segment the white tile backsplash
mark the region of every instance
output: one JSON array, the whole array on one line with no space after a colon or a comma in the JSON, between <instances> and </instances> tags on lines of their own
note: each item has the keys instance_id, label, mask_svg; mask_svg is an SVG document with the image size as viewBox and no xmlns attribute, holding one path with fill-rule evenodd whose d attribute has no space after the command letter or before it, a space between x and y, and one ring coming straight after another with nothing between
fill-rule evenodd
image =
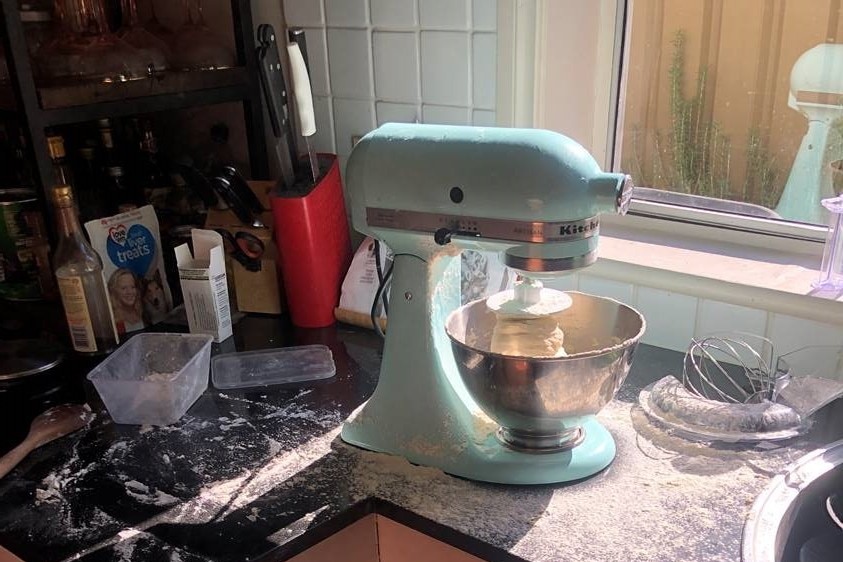
<instances>
[{"instance_id":1,"label":"white tile backsplash","mask_svg":"<svg viewBox=\"0 0 843 562\"><path fill-rule=\"evenodd\" d=\"M316 133L311 138L311 142L317 152L324 153L336 153L334 138L333 113L331 107L332 101L330 97L324 96L313 96L314 113L316 122Z\"/></svg>"},{"instance_id":2,"label":"white tile backsplash","mask_svg":"<svg viewBox=\"0 0 843 562\"><path fill-rule=\"evenodd\" d=\"M768 337L773 343L775 354L779 356L787 354L785 359L796 374L813 374L827 377L840 378L840 364L838 360L838 351L843 344L843 327L831 325L781 314L772 314L771 328ZM810 346L828 346L814 349L803 349Z\"/></svg>"},{"instance_id":3,"label":"white tile backsplash","mask_svg":"<svg viewBox=\"0 0 843 562\"><path fill-rule=\"evenodd\" d=\"M419 98L419 84L417 66L418 54L416 34L411 32L383 32L375 31L372 36L375 86L375 96L379 99L401 102L417 102Z\"/></svg>"},{"instance_id":4,"label":"white tile backsplash","mask_svg":"<svg viewBox=\"0 0 843 562\"><path fill-rule=\"evenodd\" d=\"M414 0L371 0L370 6L372 23L376 26L409 27L416 25L417 21L417 12Z\"/></svg>"},{"instance_id":5,"label":"white tile backsplash","mask_svg":"<svg viewBox=\"0 0 843 562\"><path fill-rule=\"evenodd\" d=\"M307 0L283 0L285 22L291 27L296 26L304 27L324 25L324 18L321 1ZM279 42L280 47L284 42Z\"/></svg>"},{"instance_id":6,"label":"white tile backsplash","mask_svg":"<svg viewBox=\"0 0 843 562\"><path fill-rule=\"evenodd\" d=\"M687 348L694 333L695 322L697 307L697 298L686 295L645 287L639 287L636 302L633 306L639 310L644 316L647 324L643 342L649 344L684 352Z\"/></svg>"},{"instance_id":7,"label":"white tile backsplash","mask_svg":"<svg viewBox=\"0 0 843 562\"><path fill-rule=\"evenodd\" d=\"M469 106L469 34L458 32L423 32L421 34L421 65L422 97L425 102L444 105Z\"/></svg>"},{"instance_id":8,"label":"white tile backsplash","mask_svg":"<svg viewBox=\"0 0 843 562\"><path fill-rule=\"evenodd\" d=\"M468 6L469 0L419 0L420 25L425 28L444 29L468 29Z\"/></svg>"},{"instance_id":9,"label":"white tile backsplash","mask_svg":"<svg viewBox=\"0 0 843 562\"><path fill-rule=\"evenodd\" d=\"M472 26L474 30L493 31L497 30L497 0L473 0L472 9Z\"/></svg>"},{"instance_id":10,"label":"white tile backsplash","mask_svg":"<svg viewBox=\"0 0 843 562\"><path fill-rule=\"evenodd\" d=\"M716 332L729 331L743 332L764 337L766 333L768 316L767 311L710 300L701 300L698 315L695 335L699 337L709 335Z\"/></svg>"},{"instance_id":11,"label":"white tile backsplash","mask_svg":"<svg viewBox=\"0 0 843 562\"><path fill-rule=\"evenodd\" d=\"M634 301L634 288L632 284L618 281L601 278L590 275L582 274L579 281L579 290L583 292L599 296L612 298L630 306Z\"/></svg>"},{"instance_id":12,"label":"white tile backsplash","mask_svg":"<svg viewBox=\"0 0 843 562\"><path fill-rule=\"evenodd\" d=\"M330 95L330 90L328 74L327 49L326 42L326 32L324 28L305 28L305 34L307 43L308 61L310 73L312 93L315 95L325 96Z\"/></svg>"},{"instance_id":13,"label":"white tile backsplash","mask_svg":"<svg viewBox=\"0 0 843 562\"><path fill-rule=\"evenodd\" d=\"M336 136L336 150L338 155L347 156L351 153L353 136L363 136L375 127L373 102L365 100L334 98L333 103L334 117Z\"/></svg>"},{"instance_id":14,"label":"white tile backsplash","mask_svg":"<svg viewBox=\"0 0 843 562\"><path fill-rule=\"evenodd\" d=\"M283 0L288 24L306 27L314 91L317 106L318 132L315 141L321 150L332 148L341 158L351 152L351 135L359 135L384 122L429 122L493 127L496 123L497 0ZM332 135L328 135L327 127L333 127Z\"/></svg>"},{"instance_id":15,"label":"white tile backsplash","mask_svg":"<svg viewBox=\"0 0 843 562\"><path fill-rule=\"evenodd\" d=\"M377 102L376 107L377 125L379 126L385 123L393 122L398 123L413 123L420 120L419 111L417 105L404 104L385 102Z\"/></svg>"},{"instance_id":16,"label":"white tile backsplash","mask_svg":"<svg viewBox=\"0 0 843 562\"><path fill-rule=\"evenodd\" d=\"M496 126L496 112L488 110L473 110L472 115L472 124L476 126L491 127Z\"/></svg>"},{"instance_id":17,"label":"white tile backsplash","mask_svg":"<svg viewBox=\"0 0 843 562\"><path fill-rule=\"evenodd\" d=\"M469 124L469 109L466 107L460 107L429 105L423 105L422 108L423 123L451 125L465 125Z\"/></svg>"},{"instance_id":18,"label":"white tile backsplash","mask_svg":"<svg viewBox=\"0 0 843 562\"><path fill-rule=\"evenodd\" d=\"M472 75L473 105L478 108L494 109L496 97L496 79L497 57L496 51L497 43L496 34L490 33L475 33L472 38Z\"/></svg>"},{"instance_id":19,"label":"white tile backsplash","mask_svg":"<svg viewBox=\"0 0 843 562\"><path fill-rule=\"evenodd\" d=\"M355 26L364 27L368 25L368 0L325 0L325 7L327 24L333 26Z\"/></svg>"},{"instance_id":20,"label":"white tile backsplash","mask_svg":"<svg viewBox=\"0 0 843 562\"><path fill-rule=\"evenodd\" d=\"M338 28L329 28L327 32L329 71L332 95L339 97L362 98L369 98L373 95L371 61L369 42L369 32L365 30Z\"/></svg>"},{"instance_id":21,"label":"white tile backsplash","mask_svg":"<svg viewBox=\"0 0 843 562\"><path fill-rule=\"evenodd\" d=\"M831 325L781 314L773 314L770 331L768 336L772 341L778 355L786 353L805 347L816 345L826 345L843 346L843 327Z\"/></svg>"}]
</instances>

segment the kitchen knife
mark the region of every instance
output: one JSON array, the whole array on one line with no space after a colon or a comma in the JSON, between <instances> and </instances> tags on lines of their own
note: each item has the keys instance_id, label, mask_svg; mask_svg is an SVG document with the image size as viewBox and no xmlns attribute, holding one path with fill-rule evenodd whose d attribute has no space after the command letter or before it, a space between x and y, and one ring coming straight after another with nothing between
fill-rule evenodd
<instances>
[{"instance_id":1,"label":"kitchen knife","mask_svg":"<svg viewBox=\"0 0 843 562\"><path fill-rule=\"evenodd\" d=\"M311 71L309 64L309 60L305 32L303 28L297 27L288 29L288 36L289 42L298 44L304 61L305 66L309 76Z\"/></svg>"},{"instance_id":2,"label":"kitchen knife","mask_svg":"<svg viewBox=\"0 0 843 562\"><path fill-rule=\"evenodd\" d=\"M235 167L228 165L223 167L221 171L218 175L223 178L229 181L232 189L236 194L239 200L243 202L253 213L260 213L265 210L257 196L240 173Z\"/></svg>"},{"instance_id":3,"label":"kitchen knife","mask_svg":"<svg viewBox=\"0 0 843 562\"><path fill-rule=\"evenodd\" d=\"M294 99L296 103L300 133L305 140L314 185L319 178L319 168L315 152L309 138L316 133L316 128L310 80L302 54L297 43L289 43L287 47L290 60Z\"/></svg>"},{"instance_id":4,"label":"kitchen knife","mask_svg":"<svg viewBox=\"0 0 843 562\"><path fill-rule=\"evenodd\" d=\"M240 198L236 189L232 187L232 183L227 177L217 176L211 180L211 183L219 195L242 223L257 228L266 228L262 222L253 212L249 205Z\"/></svg>"},{"instance_id":5,"label":"kitchen knife","mask_svg":"<svg viewBox=\"0 0 843 562\"><path fill-rule=\"evenodd\" d=\"M258 42L257 53L260 69L260 76L270 121L276 141L275 146L275 152L286 190L292 190L295 180L295 167L298 157L294 145L289 110L289 102L276 41L275 29L269 24L260 24L257 30L257 38Z\"/></svg>"}]
</instances>

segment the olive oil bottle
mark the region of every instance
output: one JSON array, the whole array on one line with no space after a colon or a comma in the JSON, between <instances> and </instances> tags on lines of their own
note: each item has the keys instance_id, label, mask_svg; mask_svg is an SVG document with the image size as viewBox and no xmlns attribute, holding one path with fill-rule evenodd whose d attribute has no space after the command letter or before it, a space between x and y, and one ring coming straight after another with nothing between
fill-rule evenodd
<instances>
[{"instance_id":1,"label":"olive oil bottle","mask_svg":"<svg viewBox=\"0 0 843 562\"><path fill-rule=\"evenodd\" d=\"M79 353L92 355L109 353L117 347L118 340L104 279L101 259L85 238L75 209L72 188L67 185L58 185L53 188L52 199L55 209L59 239L53 263L73 347Z\"/></svg>"}]
</instances>

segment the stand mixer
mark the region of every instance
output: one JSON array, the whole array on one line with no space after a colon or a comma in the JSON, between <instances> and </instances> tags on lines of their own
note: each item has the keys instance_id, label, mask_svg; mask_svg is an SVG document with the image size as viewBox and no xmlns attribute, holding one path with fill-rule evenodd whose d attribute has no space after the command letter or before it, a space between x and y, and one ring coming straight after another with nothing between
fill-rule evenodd
<instances>
[{"instance_id":1,"label":"stand mixer","mask_svg":"<svg viewBox=\"0 0 843 562\"><path fill-rule=\"evenodd\" d=\"M342 440L366 449L403 456L412 463L437 467L448 473L475 480L513 484L542 484L582 479L606 468L616 455L611 434L596 421L595 414L612 399L627 373L646 322L638 312L614 300L570 292L556 310L565 333L565 357L527 357L494 353L489 346L498 316L483 298L460 307L460 251L466 249L500 251L506 264L542 295L538 280L569 273L596 261L600 212L625 213L633 187L628 176L603 172L586 150L570 139L551 131L402 124L386 124L366 135L353 149L346 175L355 229L386 242L394 253L389 320L379 381L373 396L349 417L342 429Z\"/></svg>"}]
</instances>

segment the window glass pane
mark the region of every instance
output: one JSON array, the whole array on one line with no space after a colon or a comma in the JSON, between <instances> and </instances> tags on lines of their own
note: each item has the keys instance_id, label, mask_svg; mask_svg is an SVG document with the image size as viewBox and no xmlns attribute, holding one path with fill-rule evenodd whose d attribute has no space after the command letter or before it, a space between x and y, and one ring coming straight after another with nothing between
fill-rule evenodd
<instances>
[{"instance_id":1,"label":"window glass pane","mask_svg":"<svg viewBox=\"0 0 843 562\"><path fill-rule=\"evenodd\" d=\"M642 190L641 197L752 215L779 217L786 220L825 224L827 220L821 201L843 191L843 171L832 171L843 157L843 14L840 0L715 0L705 1L633 0L623 124L621 166L636 178L636 184L661 191Z\"/></svg>"}]
</instances>

